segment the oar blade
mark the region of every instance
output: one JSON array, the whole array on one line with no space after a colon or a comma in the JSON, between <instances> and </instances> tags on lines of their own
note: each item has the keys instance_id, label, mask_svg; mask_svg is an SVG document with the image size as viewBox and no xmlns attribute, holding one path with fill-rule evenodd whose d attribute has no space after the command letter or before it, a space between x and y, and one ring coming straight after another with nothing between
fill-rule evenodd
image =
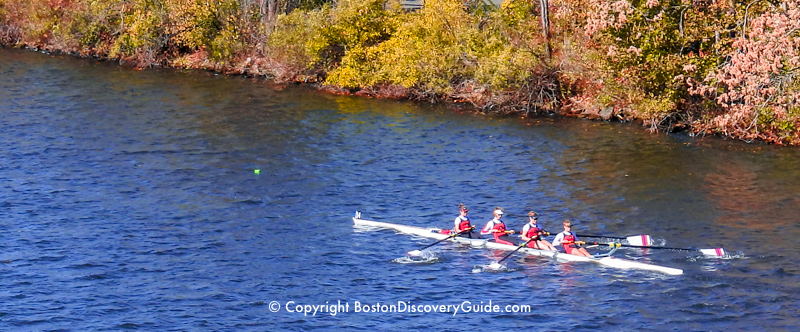
<instances>
[{"instance_id":1,"label":"oar blade","mask_svg":"<svg viewBox=\"0 0 800 332\"><path fill-rule=\"evenodd\" d=\"M726 251L722 248L714 248L712 249L699 249L702 254L709 256L713 256L722 257L726 255Z\"/></svg>"},{"instance_id":2,"label":"oar blade","mask_svg":"<svg viewBox=\"0 0 800 332\"><path fill-rule=\"evenodd\" d=\"M643 235L638 235L630 236L626 238L628 244L636 246L650 246L654 243L651 236L646 234L641 234Z\"/></svg>"},{"instance_id":3,"label":"oar blade","mask_svg":"<svg viewBox=\"0 0 800 332\"><path fill-rule=\"evenodd\" d=\"M486 266L489 267L487 268L494 270L498 270L504 267L500 262L494 262Z\"/></svg>"},{"instance_id":4,"label":"oar blade","mask_svg":"<svg viewBox=\"0 0 800 332\"><path fill-rule=\"evenodd\" d=\"M420 256L422 253L422 251L418 250L414 250L407 252L407 255L412 256Z\"/></svg>"}]
</instances>

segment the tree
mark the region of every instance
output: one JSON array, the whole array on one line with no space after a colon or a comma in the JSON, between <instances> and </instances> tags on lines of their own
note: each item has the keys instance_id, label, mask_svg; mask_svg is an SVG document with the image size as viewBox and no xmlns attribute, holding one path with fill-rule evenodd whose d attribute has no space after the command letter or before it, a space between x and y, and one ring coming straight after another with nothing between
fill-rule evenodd
<instances>
[{"instance_id":1,"label":"tree","mask_svg":"<svg viewBox=\"0 0 800 332\"><path fill-rule=\"evenodd\" d=\"M789 0L777 6L764 2L761 7L758 0L747 5L744 18L741 24L741 31L733 43L733 50L729 53L720 69L710 73L702 83L693 82L691 92L713 98L725 111L708 118L699 128L704 131L717 132L747 140L762 139L778 143L800 143L800 82L797 77L800 72L800 0ZM749 19L751 12L754 17Z\"/></svg>"}]
</instances>

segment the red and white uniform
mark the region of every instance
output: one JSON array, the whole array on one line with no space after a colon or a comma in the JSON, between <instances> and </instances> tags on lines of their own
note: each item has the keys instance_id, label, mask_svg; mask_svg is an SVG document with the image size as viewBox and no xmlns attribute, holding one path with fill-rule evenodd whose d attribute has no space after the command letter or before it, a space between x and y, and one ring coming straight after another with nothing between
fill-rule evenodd
<instances>
[{"instance_id":1,"label":"red and white uniform","mask_svg":"<svg viewBox=\"0 0 800 332\"><path fill-rule=\"evenodd\" d=\"M457 232L461 232L466 230L470 228L471 227L471 223L468 217L466 216L460 216L460 215L454 219L454 230Z\"/></svg>"},{"instance_id":2,"label":"red and white uniform","mask_svg":"<svg viewBox=\"0 0 800 332\"><path fill-rule=\"evenodd\" d=\"M543 238L535 238L540 235L545 231L543 229L539 228L538 224L534 224L528 223L523 226L522 233L525 236L529 238L534 239L533 241L541 240Z\"/></svg>"},{"instance_id":3,"label":"red and white uniform","mask_svg":"<svg viewBox=\"0 0 800 332\"><path fill-rule=\"evenodd\" d=\"M504 232L505 230L505 225L501 220L497 219L492 219L487 222L487 223L481 231L482 236L483 235L491 235L495 234L491 231L493 230L499 230Z\"/></svg>"},{"instance_id":4,"label":"red and white uniform","mask_svg":"<svg viewBox=\"0 0 800 332\"><path fill-rule=\"evenodd\" d=\"M455 218L454 223L454 233L462 233L458 236L462 237L474 239L479 239L482 237L474 231L466 231L473 227L468 217L459 215L459 216Z\"/></svg>"},{"instance_id":5,"label":"red and white uniform","mask_svg":"<svg viewBox=\"0 0 800 332\"><path fill-rule=\"evenodd\" d=\"M564 249L567 254L572 254L573 250L577 250L578 248L575 243L579 241L578 237L576 236L574 232L568 231L564 231L556 235L553 241L553 246L563 245Z\"/></svg>"},{"instance_id":6,"label":"red and white uniform","mask_svg":"<svg viewBox=\"0 0 800 332\"><path fill-rule=\"evenodd\" d=\"M496 243L499 243L511 245L516 245L506 232L506 228L504 223L500 220L495 218L496 219L489 220L486 225L481 231L481 235L487 235L491 234L493 236Z\"/></svg>"}]
</instances>

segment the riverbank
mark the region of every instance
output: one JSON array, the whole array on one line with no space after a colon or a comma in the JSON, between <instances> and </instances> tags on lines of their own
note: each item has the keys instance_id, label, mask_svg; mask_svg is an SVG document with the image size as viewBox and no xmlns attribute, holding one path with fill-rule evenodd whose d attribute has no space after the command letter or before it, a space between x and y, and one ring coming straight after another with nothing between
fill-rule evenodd
<instances>
[{"instance_id":1,"label":"riverbank","mask_svg":"<svg viewBox=\"0 0 800 332\"><path fill-rule=\"evenodd\" d=\"M507 1L499 8L450 0L431 0L419 11L405 11L396 2L379 0L341 0L335 3L309 2L233 1L202 2L178 0L116 2L110 1L43 1L1 0L0 5L0 41L6 45L112 60L136 68L159 66L209 70L225 74L261 77L284 83L313 84L317 89L340 94L467 104L482 112L521 116L552 114L609 121L637 121L654 131L682 131L793 145L800 144L800 85L795 77L800 70L800 14L797 1L789 1L778 7L761 3L744 8L735 4L682 4L676 7L653 0L634 5L623 0L610 7L604 1ZM750 26L746 35L728 26Z\"/></svg>"}]
</instances>

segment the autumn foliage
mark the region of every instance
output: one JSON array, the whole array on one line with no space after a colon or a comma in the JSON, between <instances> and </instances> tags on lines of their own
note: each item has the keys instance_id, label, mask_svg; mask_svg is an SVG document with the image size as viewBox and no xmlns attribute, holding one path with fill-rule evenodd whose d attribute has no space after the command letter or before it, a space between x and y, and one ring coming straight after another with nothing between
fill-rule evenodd
<instances>
[{"instance_id":1,"label":"autumn foliage","mask_svg":"<svg viewBox=\"0 0 800 332\"><path fill-rule=\"evenodd\" d=\"M721 67L711 72L700 82L690 81L692 93L712 98L723 108L722 112L712 113L697 126L699 130L715 131L746 140L762 139L775 142L794 144L800 143L798 132L800 121L800 83L797 79L800 72L800 1L786 1L774 10L766 11L743 22Z\"/></svg>"},{"instance_id":2,"label":"autumn foliage","mask_svg":"<svg viewBox=\"0 0 800 332\"><path fill-rule=\"evenodd\" d=\"M113 59L132 66L179 66L274 78L286 82L311 82L346 93L442 101L469 102L481 111L530 115L549 113L638 121L655 130L691 130L697 134L717 134L747 140L760 140L782 144L800 144L800 84L796 78L800 65L800 0L738 2L734 0L505 0L499 8L478 0L427 0L421 10L407 11L395 0L0 0L0 43Z\"/></svg>"}]
</instances>

